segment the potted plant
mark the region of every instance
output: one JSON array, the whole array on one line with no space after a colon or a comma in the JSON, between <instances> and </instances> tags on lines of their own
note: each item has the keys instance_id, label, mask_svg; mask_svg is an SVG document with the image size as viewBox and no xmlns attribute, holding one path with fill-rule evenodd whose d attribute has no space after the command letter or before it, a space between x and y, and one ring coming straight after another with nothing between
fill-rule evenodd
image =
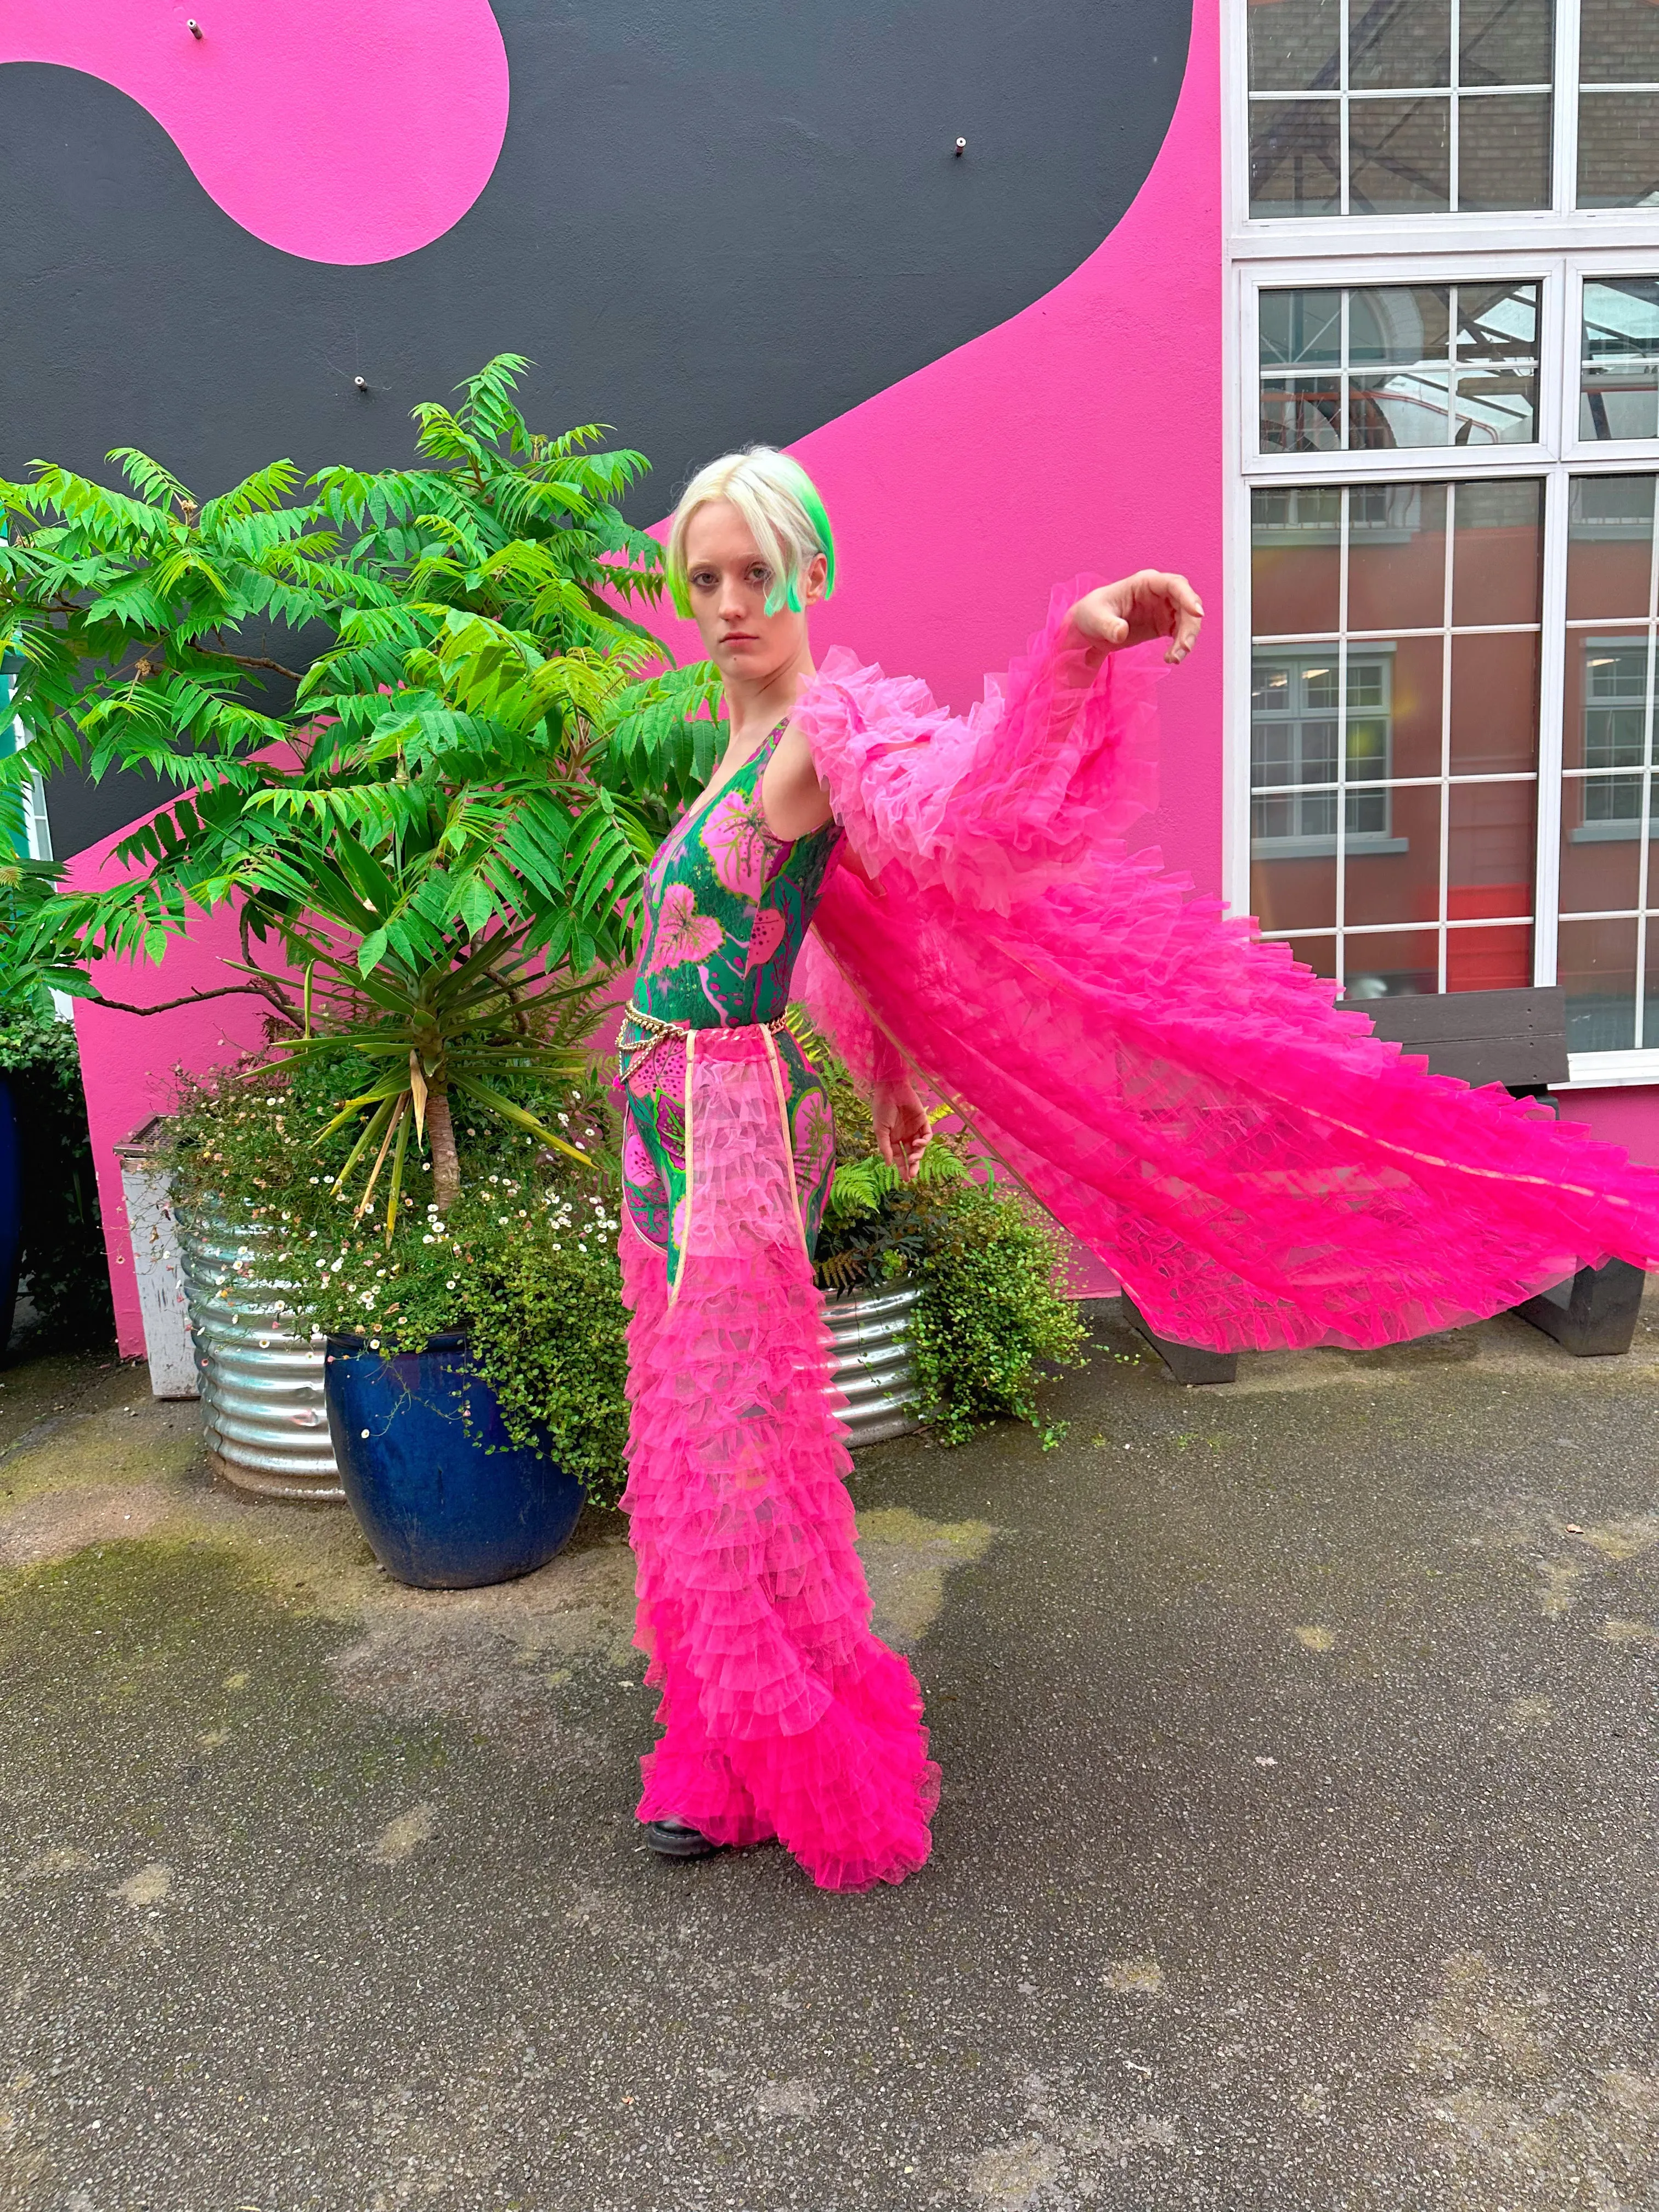
<instances>
[{"instance_id":1,"label":"potted plant","mask_svg":"<svg viewBox=\"0 0 1659 2212\"><path fill-rule=\"evenodd\" d=\"M877 1153L869 1109L836 1056L801 1024L802 1042L827 1075L836 1125L837 1160L815 1261L819 1282L828 1293L831 1328L864 1373L847 1388L854 1418L869 1440L921 1421L944 1443L959 1443L987 1420L1008 1416L1030 1423L1048 1449L1064 1431L1042 1416L1036 1397L1046 1371L1079 1364L1086 1331L1063 1281L1062 1253L1051 1229L1026 1195L971 1148L945 1109L934 1113L935 1133L915 1182L907 1184Z\"/></svg>"},{"instance_id":2,"label":"potted plant","mask_svg":"<svg viewBox=\"0 0 1659 2212\"><path fill-rule=\"evenodd\" d=\"M113 953L158 957L198 914L234 911L241 948L223 992L253 992L266 1004L270 1079L328 1092L313 1171L349 1225L348 1252L378 1235L386 1280L413 1234L453 1243L476 1178L502 1172L459 1139L457 1125L513 1139L602 1191L604 1157L574 1138L562 1097L586 1081L584 1025L631 951L641 874L661 832L714 758L714 733L692 721L710 693L708 671L647 672L667 657L630 610L654 604L662 585L657 547L625 522L615 501L646 465L637 454L601 451L592 428L550 440L530 432L511 397L522 362L505 356L465 384L459 408L421 407L416 466L374 475L274 463L220 498L201 501L146 456L118 453L131 494L44 466L31 484L2 486L9 532L0 549L0 608L36 769L147 766L184 788L124 841L125 883L41 903L21 934L52 981L96 996L97 961ZM421 1519L393 1494L425 1452L404 1449L395 1419L362 1419L359 1394L373 1382L399 1420L424 1421L441 1400L453 1453L471 1452L474 1488L517 1528L507 1446L550 1455L471 1359L470 1283L429 1277L380 1335L312 1303L339 1339L328 1416L349 1485L388 1567L429 1579L439 1571L386 1531ZM559 1516L532 1543L486 1526L481 1505L440 1570L455 1581L524 1568ZM269 1242L269 1209L229 1221L222 1208L252 1194L184 1174L185 1212Z\"/></svg>"}]
</instances>

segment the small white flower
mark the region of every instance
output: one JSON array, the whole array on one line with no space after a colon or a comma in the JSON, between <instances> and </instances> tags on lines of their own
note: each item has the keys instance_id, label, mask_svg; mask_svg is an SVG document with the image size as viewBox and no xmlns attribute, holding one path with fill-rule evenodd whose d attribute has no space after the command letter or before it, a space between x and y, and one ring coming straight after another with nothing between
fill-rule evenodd
<instances>
[{"instance_id":1,"label":"small white flower","mask_svg":"<svg viewBox=\"0 0 1659 2212\"><path fill-rule=\"evenodd\" d=\"M422 1240L422 1245L430 1246L436 1241L430 1233L423 1235Z\"/></svg>"}]
</instances>

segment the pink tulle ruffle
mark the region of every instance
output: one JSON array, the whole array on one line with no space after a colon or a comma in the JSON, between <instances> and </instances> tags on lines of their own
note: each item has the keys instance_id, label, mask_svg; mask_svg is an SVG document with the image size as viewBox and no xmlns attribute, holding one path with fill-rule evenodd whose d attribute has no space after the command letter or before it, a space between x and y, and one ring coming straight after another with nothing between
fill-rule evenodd
<instances>
[{"instance_id":1,"label":"pink tulle ruffle","mask_svg":"<svg viewBox=\"0 0 1659 2212\"><path fill-rule=\"evenodd\" d=\"M1164 671L1158 647L1108 656L1094 672L1068 635L1066 617L1073 602L1101 580L1084 574L1054 591L1048 623L1005 679L988 678L984 700L962 718L940 708L918 678L886 677L878 665L860 665L847 647L833 648L794 712L854 851L872 876L897 865L913 884L944 888L957 902L1002 912L1066 876L1093 848L1121 832L1153 802L1156 775L1155 686Z\"/></svg>"},{"instance_id":2,"label":"pink tulle ruffle","mask_svg":"<svg viewBox=\"0 0 1659 2212\"><path fill-rule=\"evenodd\" d=\"M1133 819L1151 797L1152 647L1116 658L1127 680L1097 683L1080 707L1065 683L1060 616L1083 580L1056 593L1049 626L1011 679L1006 712L954 724L875 670L840 670L833 688L815 690L814 757L875 891L842 868L828 884L813 927L840 977L817 1005L831 1041L867 1066L881 1038L950 1102L1054 1216L1118 1273L1153 1326L1174 1340L1219 1349L1392 1343L1492 1314L1610 1256L1659 1264L1659 1173L1493 1085L1474 1091L1376 1037L1363 1014L1334 1006L1334 988L1142 854L1085 826Z\"/></svg>"},{"instance_id":3,"label":"pink tulle ruffle","mask_svg":"<svg viewBox=\"0 0 1659 2212\"><path fill-rule=\"evenodd\" d=\"M647 1679L661 1690L662 1739L645 1760L640 1818L684 1818L720 1843L741 1844L777 1836L824 1888L853 1889L901 1880L927 1860L939 1771L927 1757L919 1692L907 1662L876 1639L844 1478L851 1464L828 1396L830 1338L802 1240L769 1040L755 1029L699 1033L689 1082L693 1177L678 1292L668 1302L663 1255L624 1223L622 1248L629 1322L631 1423L625 1508L637 1561L638 1640L651 1659Z\"/></svg>"}]
</instances>

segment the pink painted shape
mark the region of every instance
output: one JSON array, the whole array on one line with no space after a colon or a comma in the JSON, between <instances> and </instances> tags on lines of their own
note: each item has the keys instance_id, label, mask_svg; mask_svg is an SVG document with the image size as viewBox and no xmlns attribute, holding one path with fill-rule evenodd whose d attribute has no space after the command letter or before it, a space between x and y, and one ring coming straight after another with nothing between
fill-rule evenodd
<instances>
[{"instance_id":1,"label":"pink painted shape","mask_svg":"<svg viewBox=\"0 0 1659 2212\"><path fill-rule=\"evenodd\" d=\"M236 223L266 242L301 258L351 265L389 260L417 250L451 228L476 200L491 175L504 138L509 94L507 54L489 0L11 0L0 21L0 60L58 64L109 82L144 107L170 136L204 190ZM204 34L198 40L186 26L193 12Z\"/></svg>"},{"instance_id":2,"label":"pink painted shape","mask_svg":"<svg viewBox=\"0 0 1659 2212\"><path fill-rule=\"evenodd\" d=\"M1051 583L1085 569L1115 574L1145 565L1183 569L1211 612L1212 624L1194 658L1161 687L1162 799L1146 832L1206 889L1219 889L1222 818L1223 405L1218 43L1216 0L1197 0L1184 86L1163 147L1137 198L1104 242L1066 280L1018 314L799 440L792 448L820 485L837 532L841 577L835 599L813 621L817 653L839 641L890 671L923 676L939 698L962 708L1043 623ZM696 630L671 623L676 650L696 656Z\"/></svg>"}]
</instances>

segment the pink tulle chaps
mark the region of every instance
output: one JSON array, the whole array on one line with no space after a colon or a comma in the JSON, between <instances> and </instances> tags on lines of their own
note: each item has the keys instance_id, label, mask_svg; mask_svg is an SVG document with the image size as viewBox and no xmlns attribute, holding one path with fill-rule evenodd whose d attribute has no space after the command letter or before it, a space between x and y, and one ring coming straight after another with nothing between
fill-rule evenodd
<instances>
[{"instance_id":1,"label":"pink tulle chaps","mask_svg":"<svg viewBox=\"0 0 1659 2212\"><path fill-rule=\"evenodd\" d=\"M644 1760L640 1819L681 1818L724 1845L779 1839L825 1889L859 1889L901 1880L927 1860L939 1777L927 1754L920 1693L908 1662L876 1638L845 1480L851 1464L829 1393L830 1340L805 1246L775 1048L763 1030L698 1031L687 1071L690 1182L678 1279L671 1297L663 1254L624 1219L621 1249L629 1325L631 1419L625 1507L637 1566L638 1643L648 1656L647 1681L660 1690L661 1739Z\"/></svg>"}]
</instances>

